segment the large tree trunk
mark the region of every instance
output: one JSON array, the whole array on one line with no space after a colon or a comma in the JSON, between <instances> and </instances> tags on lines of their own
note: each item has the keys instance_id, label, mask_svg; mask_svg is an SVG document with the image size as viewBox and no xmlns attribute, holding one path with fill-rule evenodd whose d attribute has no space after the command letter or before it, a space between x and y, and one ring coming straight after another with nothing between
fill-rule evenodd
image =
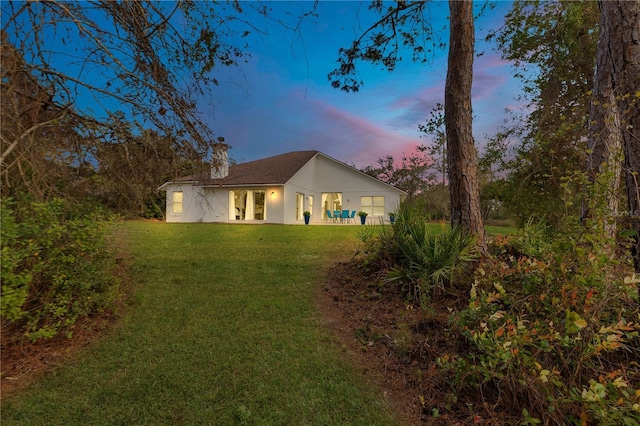
<instances>
[{"instance_id":1,"label":"large tree trunk","mask_svg":"<svg viewBox=\"0 0 640 426\"><path fill-rule=\"evenodd\" d=\"M612 81L614 94L618 103L618 108L622 133L624 156L624 173L627 192L628 206L632 229L636 232L632 249L635 271L640 274L640 191L638 182L640 181L640 47L640 0L616 1L608 1L600 0L599 4L602 15L602 31L607 39L607 52L610 56Z\"/></svg>"},{"instance_id":2,"label":"large tree trunk","mask_svg":"<svg viewBox=\"0 0 640 426\"><path fill-rule=\"evenodd\" d=\"M608 50L608 35L605 31L601 31L599 36L594 79L594 86L590 110L588 140L587 171L590 182L595 186L591 195L598 199L588 201L590 206L584 206L582 219L586 224L586 220L605 220L603 231L606 238L611 241L615 241L619 201L620 196L619 191L621 179L622 161L622 139L620 125L620 120L613 88L611 60ZM594 212L588 211L595 207L604 208L605 212L596 213L594 217L590 217ZM611 242L608 252L613 256L615 243ZM601 17L601 28L604 25Z\"/></svg>"},{"instance_id":3,"label":"large tree trunk","mask_svg":"<svg viewBox=\"0 0 640 426\"><path fill-rule=\"evenodd\" d=\"M473 2L469 0L460 1L450 0L450 39L445 94L445 119L451 212L451 226L459 225L479 237L479 246L482 252L486 253L485 235L481 212L477 171L477 155L472 134L472 117L471 94L473 71L474 47L474 31Z\"/></svg>"}]
</instances>

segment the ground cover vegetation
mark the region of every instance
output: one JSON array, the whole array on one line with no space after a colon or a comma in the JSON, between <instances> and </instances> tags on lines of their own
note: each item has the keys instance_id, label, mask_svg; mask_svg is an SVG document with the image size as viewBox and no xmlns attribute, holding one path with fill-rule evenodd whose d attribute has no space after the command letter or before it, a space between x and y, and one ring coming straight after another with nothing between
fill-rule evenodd
<instances>
[{"instance_id":1,"label":"ground cover vegetation","mask_svg":"<svg viewBox=\"0 0 640 426\"><path fill-rule=\"evenodd\" d=\"M71 337L75 322L80 318L92 315L111 305L117 295L117 280L114 275L115 267L115 257L108 238L114 224L105 212L97 209L79 211L77 207L62 199L54 199L47 202L29 202L4 199L0 207L2 218L0 232L2 243L2 298L0 303L3 348L19 344L25 340L32 341L56 336L60 331Z\"/></svg>"},{"instance_id":2,"label":"ground cover vegetation","mask_svg":"<svg viewBox=\"0 0 640 426\"><path fill-rule=\"evenodd\" d=\"M435 140L399 162L388 156L366 171L407 190L410 201L398 211L394 226L363 227L357 263L335 269L326 291L351 317L349 342L361 343L361 351L384 356L383 377L392 362L415 395L399 399L419 413L416 422L638 424L638 277L640 270L640 198L638 194L640 109L638 105L640 1L619 2L517 2L492 37L523 83L527 115L515 115L490 141L478 160L471 132L471 86L474 36L471 1L451 2L450 63L443 105L433 110L420 130ZM200 120L196 105L216 81L210 72L214 67L239 65L248 46L227 45L225 38L243 23L243 3L174 2L7 2L3 2L0 154L2 203L2 350L79 335L90 321L109 311L123 291L113 274L120 266L113 254L112 215L162 217L163 197L153 190L168 178L201 171L204 159L223 142ZM231 422L277 421L287 416L309 422L334 379L344 373L314 361L309 364L329 371L320 393L297 387L302 400L282 396L294 413L263 411L271 394L228 376L214 391L194 373L192 389L181 374L192 358L180 355L183 345L161 339L190 323L201 324L186 306L208 318L201 300L194 297L174 312L175 287L186 282L184 262L236 283L225 267L209 270L200 258L216 253L201 240L179 266L156 251L141 249L152 230L132 224L129 230L137 257L147 252L182 272L154 273L160 264L141 268L153 278L137 278L162 293L137 294L132 315L122 320L126 335L108 340L106 353L90 352L100 366L87 359L54 377L24 399L13 399L17 424L35 412L47 419L55 411L64 381L99 382L94 369L113 384L132 383L131 394L120 395L117 386L92 390L73 403L84 409L59 414L71 424L94 414L97 422L107 417L94 402L113 395L104 406L136 424L149 415L164 422L197 421L215 414ZM426 18L429 2L371 2L381 19L339 55L339 68L328 75L333 86L348 91L360 91L356 62L369 61L393 71L403 56L426 63L440 36ZM524 231L515 237L490 237L485 225L493 213L495 220L514 218ZM227 305L213 307L231 331L230 318L252 318L252 302L241 300L242 313ZM214 332L195 330L185 338L200 357ZM189 406L170 406L176 389L205 408L193 414ZM260 394L259 402L237 405L219 395L229 382L239 401ZM220 341L259 340L273 317L237 340L225 334ZM424 221L437 217L449 221L452 230L434 234ZM240 377L260 376L283 360L266 357L267 362ZM261 274L280 274L292 264L271 259ZM118 363L116 353L133 354L127 369L103 370ZM121 402L137 398L147 411L136 413ZM306 255L325 264L334 260L323 247L321 254ZM160 246L170 251L179 234L171 232ZM65 40L59 47L45 43L53 32ZM268 239L253 226L237 232ZM293 345L322 347L315 336L311 342L294 340ZM300 367L293 375L304 383L310 371ZM71 59L84 58L77 68L59 67ZM285 388L288 378L268 382L275 389ZM310 286L305 280L298 290L304 302ZM175 30L174 18L186 23L187 32ZM353 406L326 421L362 410ZM297 305L290 298L267 306ZM151 294L167 304L156 310ZM268 19L268 7L252 9ZM383 318L389 328L373 330ZM149 326L164 320L168 328ZM237 370L239 358L226 365Z\"/></svg>"},{"instance_id":3,"label":"ground cover vegetation","mask_svg":"<svg viewBox=\"0 0 640 426\"><path fill-rule=\"evenodd\" d=\"M629 257L612 259L601 225L587 231L577 221L566 223L563 234L551 233L548 225L531 223L514 235L495 235L489 238L491 255L481 259L471 236L465 236L458 227L434 232L419 213L401 208L393 225L361 231L358 259L346 267L346 277L364 273L365 279L342 278L336 286L347 286L349 293L332 286L331 291L337 299L347 298L357 305L370 305L352 326L363 351L371 351L374 358L385 359L386 368L401 372L407 384L405 390L413 392L414 422L429 424L595 424L612 425L640 423L640 319L636 282L629 277L633 268Z\"/></svg>"},{"instance_id":4,"label":"ground cover vegetation","mask_svg":"<svg viewBox=\"0 0 640 426\"><path fill-rule=\"evenodd\" d=\"M367 424L391 425L398 424L381 391L370 383L367 377L356 375L341 346L325 326L316 306L317 285L334 262L349 259L355 247L357 227L326 226L310 227L177 224L139 221L123 223L119 230L119 239L126 247L124 263L129 264L129 294L117 325L76 355L73 361L51 371L26 390L6 393L7 376L3 375L2 425L47 424L51 425L98 424Z\"/></svg>"}]
</instances>

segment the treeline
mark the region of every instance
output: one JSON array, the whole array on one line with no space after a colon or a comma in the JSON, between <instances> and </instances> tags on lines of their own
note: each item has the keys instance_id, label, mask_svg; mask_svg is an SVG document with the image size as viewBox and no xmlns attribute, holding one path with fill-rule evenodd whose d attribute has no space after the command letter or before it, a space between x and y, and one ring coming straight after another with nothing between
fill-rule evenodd
<instances>
[{"instance_id":1,"label":"treeline","mask_svg":"<svg viewBox=\"0 0 640 426\"><path fill-rule=\"evenodd\" d=\"M198 112L198 102L214 83L210 71L213 66L233 66L244 55L240 49L219 41L232 31L223 24L214 32L208 30L208 23L242 11L237 4L213 6L205 2L32 2L2 1L3 26L0 31L0 98L1 104L0 173L2 221L2 286L1 321L3 346L25 338L35 340L72 332L76 320L108 308L118 291L118 283L113 277L115 262L111 231L119 218L135 217L164 218L164 196L155 190L169 178L196 172L211 153L214 136ZM176 19L184 25L173 26Z\"/></svg>"}]
</instances>

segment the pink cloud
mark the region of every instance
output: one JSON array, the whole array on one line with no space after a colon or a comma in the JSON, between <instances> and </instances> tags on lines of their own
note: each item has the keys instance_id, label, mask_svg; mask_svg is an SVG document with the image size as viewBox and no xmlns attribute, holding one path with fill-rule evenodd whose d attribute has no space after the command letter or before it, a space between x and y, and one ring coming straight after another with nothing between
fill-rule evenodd
<instances>
[{"instance_id":1,"label":"pink cloud","mask_svg":"<svg viewBox=\"0 0 640 426\"><path fill-rule=\"evenodd\" d=\"M414 138L395 131L373 121L355 115L320 101L314 101L314 108L318 115L318 127L312 133L310 142L318 144L324 148L318 148L329 155L346 162L354 164L358 167L374 164L380 158L389 155L399 159L403 153L409 153L414 151L416 146L424 143L417 133Z\"/></svg>"}]
</instances>

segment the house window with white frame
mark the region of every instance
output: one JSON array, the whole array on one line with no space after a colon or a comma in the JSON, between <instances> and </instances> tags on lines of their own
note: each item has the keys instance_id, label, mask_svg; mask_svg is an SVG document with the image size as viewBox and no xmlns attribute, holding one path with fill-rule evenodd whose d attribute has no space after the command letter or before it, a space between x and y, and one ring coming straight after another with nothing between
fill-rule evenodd
<instances>
[{"instance_id":1,"label":"house window with white frame","mask_svg":"<svg viewBox=\"0 0 640 426\"><path fill-rule=\"evenodd\" d=\"M384 216L385 212L385 200L384 196L361 196L361 210L367 212L371 216Z\"/></svg>"},{"instance_id":2,"label":"house window with white frame","mask_svg":"<svg viewBox=\"0 0 640 426\"><path fill-rule=\"evenodd\" d=\"M183 212L183 192L181 191L173 191L172 194L172 214L177 215L181 215Z\"/></svg>"}]
</instances>

